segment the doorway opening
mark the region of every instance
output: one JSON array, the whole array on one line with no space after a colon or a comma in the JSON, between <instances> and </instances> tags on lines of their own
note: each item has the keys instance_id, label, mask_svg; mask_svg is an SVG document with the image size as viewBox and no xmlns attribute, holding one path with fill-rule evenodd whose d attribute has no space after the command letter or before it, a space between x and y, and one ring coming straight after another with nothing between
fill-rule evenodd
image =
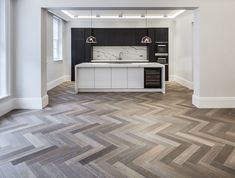
<instances>
[{"instance_id":1,"label":"doorway opening","mask_svg":"<svg viewBox=\"0 0 235 178\"><path fill-rule=\"evenodd\" d=\"M149 13L156 13L160 17L162 14L162 18L150 19L148 21L148 28L168 28L169 36L169 42L168 46L169 50L168 59L168 64L165 66L168 70L169 82L174 81L193 91L199 82L197 77L199 72L196 68L199 59L194 57L196 52L198 43L196 44L194 39L198 37L198 23L195 24L195 19L197 16L197 8L190 8L184 9L184 12L173 18L169 18L171 13L179 12L179 8L173 8L169 9L163 8L149 9ZM44 16L46 25L46 36L50 41L46 40L47 51L46 52L47 58L46 67L47 69L46 74L46 84L44 85L48 90L57 86L65 81L70 81L72 73L71 67L73 64L72 59L71 40L71 28L90 28L90 8L79 9L74 8L70 10L66 7L66 11L62 8L50 8L46 10L46 15ZM141 19L133 19L123 18L127 13L129 16L139 14L143 19L142 11L146 9L133 9L123 8L121 16L120 13L116 14L118 18L114 19L108 19L102 18L106 12L112 17L116 12L120 12L120 9L110 8L96 9L94 8L95 15L92 16L93 20L93 28L144 28L147 24ZM54 17L62 19L63 27L62 26L63 43L62 41L63 49L63 61L51 61L47 56L52 56L53 50L48 50L53 48L53 39L51 36L53 33L53 27L50 20ZM85 53L87 51L81 51L81 53ZM85 18L78 19L82 16ZM83 15L78 13L84 13Z\"/></svg>"}]
</instances>

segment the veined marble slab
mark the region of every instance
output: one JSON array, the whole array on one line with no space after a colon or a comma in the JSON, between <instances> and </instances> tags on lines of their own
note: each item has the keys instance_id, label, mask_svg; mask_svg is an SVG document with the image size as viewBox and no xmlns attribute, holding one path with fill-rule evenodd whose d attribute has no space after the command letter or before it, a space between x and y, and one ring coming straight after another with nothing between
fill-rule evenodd
<instances>
[{"instance_id":1,"label":"veined marble slab","mask_svg":"<svg viewBox=\"0 0 235 178\"><path fill-rule=\"evenodd\" d=\"M135 60L133 61L143 60L147 60L147 46L94 46L93 49L93 60L110 60L110 61L114 60L118 60L120 56L120 53L122 53L122 61L129 60L127 61Z\"/></svg>"},{"instance_id":2,"label":"veined marble slab","mask_svg":"<svg viewBox=\"0 0 235 178\"><path fill-rule=\"evenodd\" d=\"M159 63L80 63L82 64L78 64L74 67L79 68L164 68L164 65Z\"/></svg>"}]
</instances>

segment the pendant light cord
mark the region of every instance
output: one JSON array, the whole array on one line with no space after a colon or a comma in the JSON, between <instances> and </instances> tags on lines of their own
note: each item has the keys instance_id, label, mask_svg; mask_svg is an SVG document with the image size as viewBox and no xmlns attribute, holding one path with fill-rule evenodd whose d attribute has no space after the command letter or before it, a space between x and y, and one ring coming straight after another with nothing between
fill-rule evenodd
<instances>
[{"instance_id":1,"label":"pendant light cord","mask_svg":"<svg viewBox=\"0 0 235 178\"><path fill-rule=\"evenodd\" d=\"M93 26L92 19L92 8L91 11L91 30L92 28L92 24Z\"/></svg>"},{"instance_id":2,"label":"pendant light cord","mask_svg":"<svg viewBox=\"0 0 235 178\"><path fill-rule=\"evenodd\" d=\"M147 22L148 18L147 20L147 8L146 11L146 25L145 23L147 29L147 24L148 26Z\"/></svg>"}]
</instances>

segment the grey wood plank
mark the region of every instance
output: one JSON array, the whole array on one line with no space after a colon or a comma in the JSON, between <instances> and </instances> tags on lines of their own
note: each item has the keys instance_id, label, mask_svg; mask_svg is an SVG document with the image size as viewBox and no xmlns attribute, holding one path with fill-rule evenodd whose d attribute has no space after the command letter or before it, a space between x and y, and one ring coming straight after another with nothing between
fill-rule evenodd
<instances>
[{"instance_id":1,"label":"grey wood plank","mask_svg":"<svg viewBox=\"0 0 235 178\"><path fill-rule=\"evenodd\" d=\"M0 118L0 177L32 178L36 177L86 178L107 178L138 177L155 178L159 177L168 178L200 178L235 178L235 109L197 109L191 103L192 91L172 82L167 83L167 91L165 95L157 93L84 93L74 94L74 82L66 82L48 92L50 103L48 107L42 110L20 110L14 111Z\"/></svg>"}]
</instances>

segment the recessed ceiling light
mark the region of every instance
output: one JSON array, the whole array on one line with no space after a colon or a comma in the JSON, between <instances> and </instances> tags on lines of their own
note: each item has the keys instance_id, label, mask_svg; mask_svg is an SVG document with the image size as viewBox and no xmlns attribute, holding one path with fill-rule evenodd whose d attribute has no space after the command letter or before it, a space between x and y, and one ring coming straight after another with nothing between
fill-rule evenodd
<instances>
[{"instance_id":1,"label":"recessed ceiling light","mask_svg":"<svg viewBox=\"0 0 235 178\"><path fill-rule=\"evenodd\" d=\"M146 16L145 14L141 14L140 16L131 15L127 16L123 16L123 14L121 13L117 16L108 15L106 16L101 16L100 14L96 14L96 16L91 16L93 17L91 18L108 19L115 19L119 18L128 19L138 19L142 18L155 19L173 19L180 15L181 14L185 12L185 10L177 10L174 14L170 15L165 14L163 15L152 15ZM76 15L76 16L71 13L70 12L66 10L62 10L63 13L69 17L73 19L90 19L91 17L89 16L80 16Z\"/></svg>"},{"instance_id":2,"label":"recessed ceiling light","mask_svg":"<svg viewBox=\"0 0 235 178\"><path fill-rule=\"evenodd\" d=\"M118 17L121 18L123 17L123 14L119 14Z\"/></svg>"}]
</instances>

